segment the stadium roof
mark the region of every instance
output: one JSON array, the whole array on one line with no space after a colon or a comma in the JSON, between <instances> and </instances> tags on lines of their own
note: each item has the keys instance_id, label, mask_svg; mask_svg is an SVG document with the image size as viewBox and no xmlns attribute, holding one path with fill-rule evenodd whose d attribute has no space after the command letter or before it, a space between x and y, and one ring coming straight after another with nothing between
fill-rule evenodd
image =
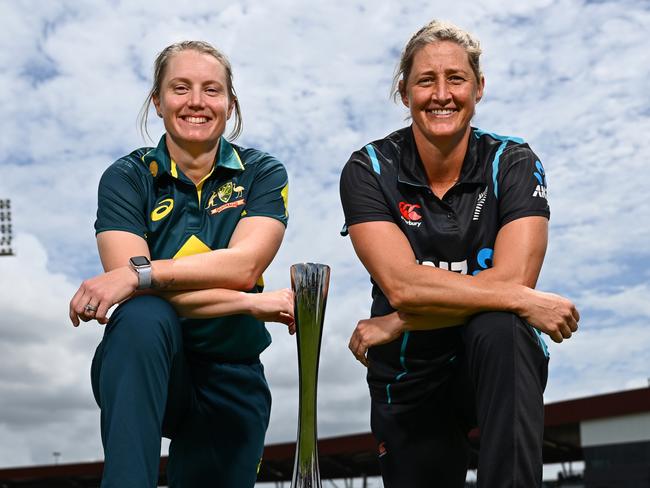
<instances>
[{"instance_id":1,"label":"stadium roof","mask_svg":"<svg viewBox=\"0 0 650 488\"><path fill-rule=\"evenodd\" d=\"M650 387L553 403L545 406L544 464L583 460L580 437L580 422L634 414L650 412ZM351 478L378 475L379 469L376 457L376 443L370 432L322 439L318 442L321 479ZM100 484L103 462L67 464L0 469L0 488L97 488ZM265 445L264 458L258 480L267 482L291 480L295 448L295 442ZM161 459L160 472L160 483L164 485L167 459L164 455ZM476 429L469 434L473 447L478 448L479 434ZM476 457L472 461L472 467L476 467Z\"/></svg>"}]
</instances>

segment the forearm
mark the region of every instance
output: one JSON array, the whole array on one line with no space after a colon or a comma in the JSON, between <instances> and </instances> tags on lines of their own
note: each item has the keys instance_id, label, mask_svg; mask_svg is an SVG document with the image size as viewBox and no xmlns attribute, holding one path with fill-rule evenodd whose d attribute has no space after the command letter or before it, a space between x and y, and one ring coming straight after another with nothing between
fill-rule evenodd
<instances>
[{"instance_id":1,"label":"forearm","mask_svg":"<svg viewBox=\"0 0 650 488\"><path fill-rule=\"evenodd\" d=\"M458 326L462 325L466 322L467 318L464 313L452 313L448 311L444 312L439 313L422 315L400 312L395 312L396 320L400 320L400 327L404 330L416 331L421 330L428 330L439 329Z\"/></svg>"},{"instance_id":2,"label":"forearm","mask_svg":"<svg viewBox=\"0 0 650 488\"><path fill-rule=\"evenodd\" d=\"M398 274L387 289L387 295L392 306L401 312L419 315L435 315L446 316L453 320L462 321L472 315L480 312L501 310L517 313L520 309L520 305L525 295L525 286L504 280L482 278L460 274L436 268L414 264Z\"/></svg>"},{"instance_id":3,"label":"forearm","mask_svg":"<svg viewBox=\"0 0 650 488\"><path fill-rule=\"evenodd\" d=\"M280 221L267 217L247 217L238 223L227 248L219 249L174 259L152 260L152 283L154 289L165 291L194 290L216 288L247 291L251 289L274 257L281 243L284 232L284 226ZM120 231L106 231L98 235L98 246L103 265L106 271L128 266L129 257L141 255L150 256L148 246L145 240L136 235Z\"/></svg>"},{"instance_id":4,"label":"forearm","mask_svg":"<svg viewBox=\"0 0 650 488\"><path fill-rule=\"evenodd\" d=\"M473 311L470 307L454 308L446 306L427 304L427 314L419 314L404 312L400 312L400 316L404 322L403 326L405 330L426 330L442 328L452 326L461 325L473 314L483 310ZM521 285L533 288L536 281L536 275L523 278L512 273L512 271L501 267L494 267L483 271L478 274L471 277L474 280L480 281L495 286L502 282ZM513 311L517 305L513 304Z\"/></svg>"},{"instance_id":5,"label":"forearm","mask_svg":"<svg viewBox=\"0 0 650 488\"><path fill-rule=\"evenodd\" d=\"M264 270L255 268L250 257L236 249L221 249L205 253L174 259L158 260L152 261L152 287L157 290L166 291L196 290L222 288L232 290L246 291L251 289Z\"/></svg>"},{"instance_id":6,"label":"forearm","mask_svg":"<svg viewBox=\"0 0 650 488\"><path fill-rule=\"evenodd\" d=\"M168 301L175 309L180 317L193 318L211 318L239 314L250 314L254 295L240 291L225 289L213 288L211 289L189 291L162 291L154 292Z\"/></svg>"}]
</instances>

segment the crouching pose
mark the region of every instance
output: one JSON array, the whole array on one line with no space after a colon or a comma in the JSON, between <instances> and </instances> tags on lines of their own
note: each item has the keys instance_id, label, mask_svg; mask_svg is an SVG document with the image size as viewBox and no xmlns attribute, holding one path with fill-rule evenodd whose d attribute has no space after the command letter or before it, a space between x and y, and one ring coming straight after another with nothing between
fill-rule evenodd
<instances>
[{"instance_id":1,"label":"crouching pose","mask_svg":"<svg viewBox=\"0 0 650 488\"><path fill-rule=\"evenodd\" d=\"M353 154L343 170L340 187L347 228L357 254L373 281L371 319L359 321L348 345L356 357L369 368L367 376L371 398L371 427L379 446L379 459L386 488L463 487L469 460L468 430L477 424L480 428L479 483L482 488L540 487L542 479L543 395L547 377L548 354L541 333L559 343L576 331L579 315L573 304L563 297L534 290L546 249L549 212L544 167L528 145L520 138L496 135L469 125L484 91L484 79L479 64L480 46L475 38L452 24L433 21L414 34L404 49L394 86L395 94L409 110L412 124L368 145Z\"/></svg>"},{"instance_id":2,"label":"crouching pose","mask_svg":"<svg viewBox=\"0 0 650 488\"><path fill-rule=\"evenodd\" d=\"M139 148L108 167L100 182L96 228L99 253L106 272L83 282L70 303L70 317L74 325L93 319L107 326L95 354L91 371L93 391L101 410L101 430L106 462L101 487L134 488L157 487L161 436L171 437L168 467L168 486L190 488L202 486L253 487L270 415L271 398L258 355L271 343L263 321L284 322L293 333L293 295L289 289L263 293L262 275L280 247L287 221L287 174L281 163L265 152L236 146L223 137L227 121L235 113L234 139L241 130L241 113L233 85L231 67L224 55L206 42L188 41L166 47L156 59L153 86L143 109L143 125L152 102L166 129L156 148ZM108 321L107 309L120 303Z\"/></svg>"}]
</instances>

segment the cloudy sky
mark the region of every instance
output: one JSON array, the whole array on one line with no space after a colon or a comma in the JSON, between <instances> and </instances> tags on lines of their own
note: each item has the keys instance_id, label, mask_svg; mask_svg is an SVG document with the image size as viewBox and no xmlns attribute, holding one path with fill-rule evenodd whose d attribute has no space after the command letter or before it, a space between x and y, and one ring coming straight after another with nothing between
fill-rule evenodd
<instances>
[{"instance_id":1,"label":"cloudy sky","mask_svg":"<svg viewBox=\"0 0 650 488\"><path fill-rule=\"evenodd\" d=\"M433 17L449 19L473 32L482 40L486 91L473 124L489 131L524 137L546 164L552 213L550 245L539 288L569 295L578 305L582 316L580 333L561 345L550 344L552 359L546 399L552 401L645 386L650 375L650 211L647 195L650 152L650 44L650 8L645 1L514 0L385 2L333 1L322 4L285 0L232 2L195 0L190 9L169 1L0 1L0 106L4 115L0 120L0 198L12 198L16 257L0 259L0 467L51 463L53 450L62 452L62 463L100 459L99 414L90 391L89 364L103 327L91 323L74 330L67 318L67 303L82 279L100 272L93 231L98 178L111 161L145 144L136 127L136 116L149 88L154 57L166 44L183 39L204 39L223 49L231 59L244 116L244 133L237 143L269 151L285 163L291 177L290 223L282 249L265 276L269 289L289 286L289 264L302 261L325 262L333 268L323 342L319 386L319 435L326 436L368 431L368 398L363 368L345 348L356 321L367 316L370 302L368 277L354 256L349 240L338 236L343 219L338 199L338 174L352 151L404 125L405 110L389 100L390 81L401 49L411 33ZM267 442L295 440L297 409L297 372L295 342L280 325L270 324L275 342L263 356L275 401ZM156 119L149 129L156 140L163 130Z\"/></svg>"}]
</instances>

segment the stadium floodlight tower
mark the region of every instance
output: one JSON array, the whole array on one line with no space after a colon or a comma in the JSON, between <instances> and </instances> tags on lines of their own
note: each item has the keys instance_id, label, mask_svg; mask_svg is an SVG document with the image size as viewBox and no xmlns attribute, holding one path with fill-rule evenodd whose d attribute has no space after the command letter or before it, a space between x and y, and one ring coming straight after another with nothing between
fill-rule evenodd
<instances>
[{"instance_id":1,"label":"stadium floodlight tower","mask_svg":"<svg viewBox=\"0 0 650 488\"><path fill-rule=\"evenodd\" d=\"M12 231L11 208L11 204L9 199L0 199L0 256L13 256L14 254L12 248Z\"/></svg>"}]
</instances>

